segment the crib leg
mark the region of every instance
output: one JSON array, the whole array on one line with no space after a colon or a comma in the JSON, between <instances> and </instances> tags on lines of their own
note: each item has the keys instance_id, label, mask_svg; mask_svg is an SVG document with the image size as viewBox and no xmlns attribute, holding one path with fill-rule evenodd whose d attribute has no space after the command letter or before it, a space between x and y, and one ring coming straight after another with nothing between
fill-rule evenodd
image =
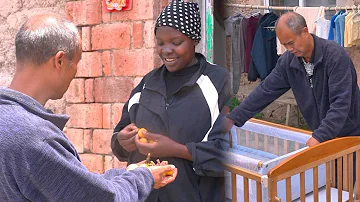
<instances>
[{"instance_id":1,"label":"crib leg","mask_svg":"<svg viewBox=\"0 0 360 202\"><path fill-rule=\"evenodd\" d=\"M359 198L360 200L360 151L356 151L356 160L355 162L356 166L356 170L355 174L356 176L355 191L356 201L360 201Z\"/></svg>"}]
</instances>

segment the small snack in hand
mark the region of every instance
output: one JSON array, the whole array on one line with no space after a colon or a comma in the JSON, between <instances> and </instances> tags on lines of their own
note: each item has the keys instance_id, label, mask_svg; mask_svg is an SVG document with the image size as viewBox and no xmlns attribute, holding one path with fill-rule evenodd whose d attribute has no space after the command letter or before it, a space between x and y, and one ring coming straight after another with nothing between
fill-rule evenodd
<instances>
[{"instance_id":1,"label":"small snack in hand","mask_svg":"<svg viewBox=\"0 0 360 202\"><path fill-rule=\"evenodd\" d=\"M141 128L138 130L138 134L139 138L145 138L144 133L148 132L147 131L145 128Z\"/></svg>"},{"instance_id":2,"label":"small snack in hand","mask_svg":"<svg viewBox=\"0 0 360 202\"><path fill-rule=\"evenodd\" d=\"M144 134L145 133L148 131L144 128L140 128L138 131L139 141L142 143L152 143L155 141L147 139Z\"/></svg>"},{"instance_id":3,"label":"small snack in hand","mask_svg":"<svg viewBox=\"0 0 360 202\"><path fill-rule=\"evenodd\" d=\"M148 143L148 142L147 138L143 137L138 139L140 140L139 141L142 143Z\"/></svg>"},{"instance_id":4,"label":"small snack in hand","mask_svg":"<svg viewBox=\"0 0 360 202\"><path fill-rule=\"evenodd\" d=\"M140 164L141 165L134 164L130 164L127 168L127 170L133 170L138 167L146 167L148 168L154 166L164 166L168 165L168 161L161 161L158 159L157 159L155 164L153 161L150 161L150 153L148 153L147 157L144 163ZM172 176L174 172L174 170L169 171L165 172L164 171L164 176Z\"/></svg>"}]
</instances>

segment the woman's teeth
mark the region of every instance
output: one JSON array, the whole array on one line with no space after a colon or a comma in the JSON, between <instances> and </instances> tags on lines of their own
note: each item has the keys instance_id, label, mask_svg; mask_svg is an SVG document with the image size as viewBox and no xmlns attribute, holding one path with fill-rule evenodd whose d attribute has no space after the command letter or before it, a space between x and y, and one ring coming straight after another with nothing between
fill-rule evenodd
<instances>
[{"instance_id":1,"label":"woman's teeth","mask_svg":"<svg viewBox=\"0 0 360 202\"><path fill-rule=\"evenodd\" d=\"M177 59L175 58L165 58L165 61L170 62L175 61Z\"/></svg>"}]
</instances>

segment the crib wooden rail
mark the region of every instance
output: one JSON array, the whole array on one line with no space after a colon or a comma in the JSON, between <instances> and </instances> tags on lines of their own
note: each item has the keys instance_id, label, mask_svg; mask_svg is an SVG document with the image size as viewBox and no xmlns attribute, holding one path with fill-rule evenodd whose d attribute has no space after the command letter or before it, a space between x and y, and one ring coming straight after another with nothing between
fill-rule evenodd
<instances>
[{"instance_id":1,"label":"crib wooden rail","mask_svg":"<svg viewBox=\"0 0 360 202\"><path fill-rule=\"evenodd\" d=\"M242 130L241 128L236 128L237 142L233 142L232 135L230 135L230 141L229 139L230 147L234 146L233 145L233 144L246 146L247 147L255 149L259 149L259 136L263 136L264 140L263 141L263 148L260 149L264 151L272 153L276 155L286 154L290 152L292 152L291 151L288 145L288 142L293 142L288 140L287 140L279 138L279 137L273 137L273 142L269 142L268 138L271 136L259 134L255 132L251 132L246 130ZM311 136L312 132L310 131L305 130L283 125L270 122L253 118L248 121L250 122L272 127L278 129L282 129L293 132L297 132L303 134ZM294 149L296 150L300 149L300 143L296 142L295 143L295 147ZM279 146L279 139L283 142L283 146ZM250 144L251 140L251 139L255 140L255 144ZM281 154L278 152L282 151L282 153ZM243 139L239 137L243 136ZM271 150L269 149L272 148Z\"/></svg>"},{"instance_id":2,"label":"crib wooden rail","mask_svg":"<svg viewBox=\"0 0 360 202\"><path fill-rule=\"evenodd\" d=\"M339 138L328 141L307 149L295 154L272 168L268 173L268 185L269 201L274 202L278 201L277 196L277 182L286 178L286 201L291 202L291 176L298 174L300 174L300 201L305 202L305 171L313 168L313 195L314 201L325 201L325 199L318 199L318 166L326 163L326 202L331 201L330 190L331 187L336 187L338 191L338 202L342 201L342 191L344 190L349 192L349 197L348 201L350 202L354 201L353 194L353 163L353 153L356 152L356 199L360 199L360 137L342 137L344 138ZM330 163L332 163L332 168L335 168L335 161L336 161L337 173L334 172L335 169L330 170ZM337 177L337 187L335 183L335 174Z\"/></svg>"},{"instance_id":3,"label":"crib wooden rail","mask_svg":"<svg viewBox=\"0 0 360 202\"><path fill-rule=\"evenodd\" d=\"M236 174L237 175L243 176L244 192L244 201L248 202L249 200L249 179L256 181L256 190L257 196L256 198L257 202L262 202L261 180L261 175L258 174L247 170L237 166L225 164L225 170L231 172L231 183L232 191L231 189L232 197L232 202L237 202L236 178Z\"/></svg>"}]
</instances>

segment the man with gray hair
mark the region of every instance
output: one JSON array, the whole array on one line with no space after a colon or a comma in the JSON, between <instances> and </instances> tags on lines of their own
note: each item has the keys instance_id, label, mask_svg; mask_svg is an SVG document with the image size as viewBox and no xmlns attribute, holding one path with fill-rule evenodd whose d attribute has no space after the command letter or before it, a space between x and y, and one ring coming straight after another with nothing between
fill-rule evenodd
<instances>
[{"instance_id":1,"label":"man with gray hair","mask_svg":"<svg viewBox=\"0 0 360 202\"><path fill-rule=\"evenodd\" d=\"M177 170L173 165L159 166L153 166L149 168L142 167L127 171L123 169L112 169L107 171L102 175L89 172L81 162L78 154L74 147L61 131L70 117L63 115L58 115L50 113L43 107L49 99L60 99L68 88L77 71L77 65L81 58L81 41L76 26L71 22L59 16L50 14L45 14L32 17L22 26L16 36L16 72L9 88L0 87L0 201L7 202L34 201L38 202L55 201L93 202L104 201L145 201L147 197L153 188L157 189L171 183L177 177ZM170 171L175 171L171 176L164 174Z\"/></svg>"},{"instance_id":2,"label":"man with gray hair","mask_svg":"<svg viewBox=\"0 0 360 202\"><path fill-rule=\"evenodd\" d=\"M225 132L229 131L232 125L242 126L246 121L262 110L272 102L291 88L293 92L299 108L307 123L313 132L311 137L307 142L307 146L313 146L325 141L344 136L360 136L360 94L359 87L357 83L357 74L353 64L349 56L346 52L343 47L333 41L323 39L309 33L305 19L301 15L294 12L289 12L282 15L278 20L276 24L276 34L280 42L288 50L278 60L276 66L273 70L242 103L231 112L224 121ZM357 168L355 162L353 167L354 171L353 178L355 183L356 175L355 168ZM355 154L352 159L355 161Z\"/></svg>"},{"instance_id":3,"label":"man with gray hair","mask_svg":"<svg viewBox=\"0 0 360 202\"><path fill-rule=\"evenodd\" d=\"M360 136L360 94L359 87L357 83L357 74L352 61L344 48L333 41L325 40L309 33L305 19L301 15L294 12L288 12L280 17L276 25L276 34L280 42L288 50L278 60L276 66L264 81L260 83L256 89L237 107L229 114L224 123L227 132L233 124L241 126L250 118L260 111L291 88L293 92L299 108L307 123L312 130L312 137L308 140L307 145L312 146L337 137L350 136Z\"/></svg>"}]
</instances>

